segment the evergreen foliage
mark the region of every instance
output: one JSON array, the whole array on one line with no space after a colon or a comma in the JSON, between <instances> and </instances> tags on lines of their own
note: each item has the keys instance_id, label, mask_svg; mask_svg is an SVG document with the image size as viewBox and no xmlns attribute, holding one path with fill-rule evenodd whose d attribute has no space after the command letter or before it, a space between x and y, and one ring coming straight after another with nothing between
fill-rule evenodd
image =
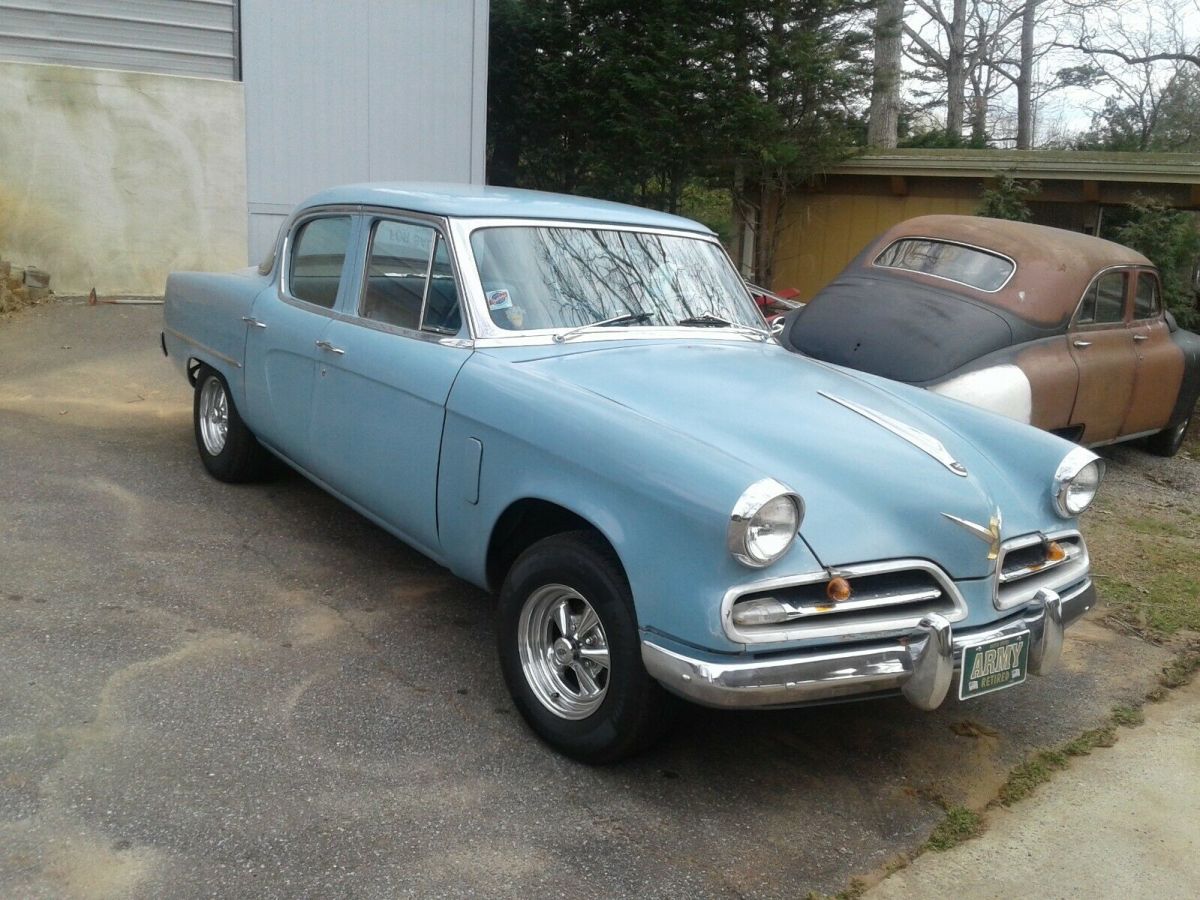
<instances>
[{"instance_id":1,"label":"evergreen foliage","mask_svg":"<svg viewBox=\"0 0 1200 900\"><path fill-rule=\"evenodd\" d=\"M1173 209L1162 199L1138 195L1131 202L1131 217L1114 231L1116 240L1140 252L1151 260L1160 270L1164 302L1174 315L1180 326L1193 330L1200 327L1200 312L1197 308L1197 297L1193 282L1193 274L1200 259L1200 236L1194 216L1186 211Z\"/></svg>"},{"instance_id":2,"label":"evergreen foliage","mask_svg":"<svg viewBox=\"0 0 1200 900\"><path fill-rule=\"evenodd\" d=\"M984 190L976 215L980 216L1024 222L1030 221L1032 217L1027 201L1038 194L1042 188L1038 180L1018 180L1007 172L996 177L994 186Z\"/></svg>"}]
</instances>

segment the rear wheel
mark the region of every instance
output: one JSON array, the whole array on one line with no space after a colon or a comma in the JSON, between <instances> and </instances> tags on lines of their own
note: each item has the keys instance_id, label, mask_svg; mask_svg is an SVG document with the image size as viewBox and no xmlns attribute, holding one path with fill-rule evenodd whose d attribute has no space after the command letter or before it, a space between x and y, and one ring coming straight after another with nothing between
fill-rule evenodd
<instances>
[{"instance_id":1,"label":"rear wheel","mask_svg":"<svg viewBox=\"0 0 1200 900\"><path fill-rule=\"evenodd\" d=\"M590 763L607 763L632 755L659 738L669 725L674 701L644 668L631 593L617 558L597 534L573 531L540 540L521 555L511 569L501 591L498 613L499 658L505 679L516 706L532 729L545 741L568 756Z\"/></svg>"},{"instance_id":2,"label":"rear wheel","mask_svg":"<svg viewBox=\"0 0 1200 900\"><path fill-rule=\"evenodd\" d=\"M1192 418L1192 413L1188 412L1182 420L1147 438L1145 446L1153 454L1165 457L1174 457L1181 448Z\"/></svg>"},{"instance_id":3,"label":"rear wheel","mask_svg":"<svg viewBox=\"0 0 1200 900\"><path fill-rule=\"evenodd\" d=\"M211 367L202 365L196 375L193 411L195 439L201 460L208 472L221 481L236 483L257 480L265 475L270 464L269 454L259 443L242 420L230 395L228 385L223 377Z\"/></svg>"}]
</instances>

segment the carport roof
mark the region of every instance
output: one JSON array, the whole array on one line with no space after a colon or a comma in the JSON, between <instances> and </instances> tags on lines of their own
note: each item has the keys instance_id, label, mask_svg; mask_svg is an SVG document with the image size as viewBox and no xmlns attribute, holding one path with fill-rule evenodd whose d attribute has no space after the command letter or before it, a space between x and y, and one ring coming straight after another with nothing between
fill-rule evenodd
<instances>
[{"instance_id":1,"label":"carport roof","mask_svg":"<svg viewBox=\"0 0 1200 900\"><path fill-rule=\"evenodd\" d=\"M829 169L828 175L876 175L960 178L991 178L1003 172L1017 178L1187 184L1200 184L1200 154L1135 152L978 150L909 148L878 151L845 161Z\"/></svg>"}]
</instances>

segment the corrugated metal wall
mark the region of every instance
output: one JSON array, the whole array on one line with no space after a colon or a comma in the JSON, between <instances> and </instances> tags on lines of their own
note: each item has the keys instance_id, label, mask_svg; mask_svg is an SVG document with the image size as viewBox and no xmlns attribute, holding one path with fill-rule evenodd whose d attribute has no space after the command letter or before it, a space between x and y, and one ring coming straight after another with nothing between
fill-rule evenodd
<instances>
[{"instance_id":1,"label":"corrugated metal wall","mask_svg":"<svg viewBox=\"0 0 1200 900\"><path fill-rule=\"evenodd\" d=\"M242 38L246 100L250 251L253 262L266 252L283 218L303 197L332 185L356 181L423 180L482 183L484 175L488 1L479 0L309 0L299 10L293 0L242 0Z\"/></svg>"},{"instance_id":2,"label":"corrugated metal wall","mask_svg":"<svg viewBox=\"0 0 1200 900\"><path fill-rule=\"evenodd\" d=\"M238 0L0 0L0 59L230 79L239 78Z\"/></svg>"}]
</instances>

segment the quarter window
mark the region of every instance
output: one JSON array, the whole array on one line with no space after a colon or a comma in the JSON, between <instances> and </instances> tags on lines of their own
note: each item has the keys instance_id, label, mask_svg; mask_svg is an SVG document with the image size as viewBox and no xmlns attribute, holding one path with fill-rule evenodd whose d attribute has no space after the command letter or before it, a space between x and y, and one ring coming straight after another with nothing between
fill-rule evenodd
<instances>
[{"instance_id":1,"label":"quarter window","mask_svg":"<svg viewBox=\"0 0 1200 900\"><path fill-rule=\"evenodd\" d=\"M1101 275L1094 280L1084 295L1076 321L1077 325L1106 324L1120 323L1124 317L1124 307L1128 278L1128 272L1109 272Z\"/></svg>"},{"instance_id":2,"label":"quarter window","mask_svg":"<svg viewBox=\"0 0 1200 900\"><path fill-rule=\"evenodd\" d=\"M876 258L875 265L903 269L950 280L987 292L997 291L1007 282L1015 268L1014 263L1005 257L975 248L953 243L923 238L906 238L894 242Z\"/></svg>"},{"instance_id":3,"label":"quarter window","mask_svg":"<svg viewBox=\"0 0 1200 900\"><path fill-rule=\"evenodd\" d=\"M1158 280L1155 276L1147 272L1138 273L1137 289L1134 302L1134 319L1149 319L1158 315L1161 308L1159 298Z\"/></svg>"},{"instance_id":4,"label":"quarter window","mask_svg":"<svg viewBox=\"0 0 1200 900\"><path fill-rule=\"evenodd\" d=\"M349 242L351 221L349 217L328 217L315 219L303 224L297 233L292 253L288 290L293 297L325 308L332 308L335 304L344 267Z\"/></svg>"}]
</instances>

